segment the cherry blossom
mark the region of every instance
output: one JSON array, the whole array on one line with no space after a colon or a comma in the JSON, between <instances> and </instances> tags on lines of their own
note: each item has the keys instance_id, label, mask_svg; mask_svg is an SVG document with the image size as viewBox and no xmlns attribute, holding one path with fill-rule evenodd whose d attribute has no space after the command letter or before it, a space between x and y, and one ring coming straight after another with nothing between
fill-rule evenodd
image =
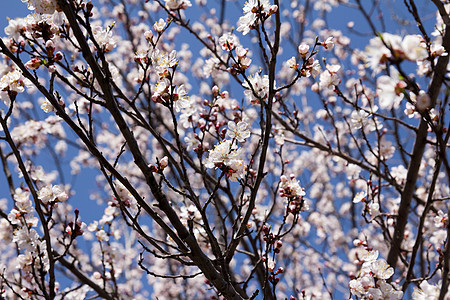
<instances>
[{"instance_id":1,"label":"cherry blossom","mask_svg":"<svg viewBox=\"0 0 450 300\"><path fill-rule=\"evenodd\" d=\"M238 123L231 121L228 124L227 136L231 138L231 139L235 139L240 142L245 142L245 138L246 140L250 135L250 131L248 128L249 124L243 121L239 121Z\"/></svg>"},{"instance_id":2,"label":"cherry blossom","mask_svg":"<svg viewBox=\"0 0 450 300\"><path fill-rule=\"evenodd\" d=\"M435 299L439 299L439 295L440 289L438 286L430 284L425 280L420 284L419 288L415 288L412 296L414 300L423 300L427 299L428 300Z\"/></svg>"},{"instance_id":3,"label":"cherry blossom","mask_svg":"<svg viewBox=\"0 0 450 300\"><path fill-rule=\"evenodd\" d=\"M321 73L320 76L319 80L319 84L321 88L332 89L340 83L341 81L337 73L339 71L340 67L339 65L327 65L327 70Z\"/></svg>"},{"instance_id":4,"label":"cherry blossom","mask_svg":"<svg viewBox=\"0 0 450 300\"><path fill-rule=\"evenodd\" d=\"M403 299L438 299L448 297L449 216L448 149L448 13L450 4L431 0L425 12L417 1L373 1L370 6L335 0L299 1L248 0L237 6L232 1L176 0L152 1L22 0L30 14L9 19L0 42L0 154L2 185L0 200L0 298L45 299L238 299ZM345 22L335 22L330 16L345 16ZM390 15L401 15L402 20L392 19Z\"/></svg>"},{"instance_id":5,"label":"cherry blossom","mask_svg":"<svg viewBox=\"0 0 450 300\"><path fill-rule=\"evenodd\" d=\"M67 200L68 196L64 190L58 185L49 185L47 186L46 186L41 189L40 190L38 194L39 199L41 200L43 204L46 204L58 202L63 202Z\"/></svg>"},{"instance_id":6,"label":"cherry blossom","mask_svg":"<svg viewBox=\"0 0 450 300\"><path fill-rule=\"evenodd\" d=\"M223 50L230 51L236 48L239 44L239 40L236 35L233 34L229 32L227 33L226 33L219 38L219 43Z\"/></svg>"},{"instance_id":7,"label":"cherry blossom","mask_svg":"<svg viewBox=\"0 0 450 300\"><path fill-rule=\"evenodd\" d=\"M28 9L33 10L37 13L40 14L53 14L57 8L58 7L57 2L56 0L23 0L21 1L28 4Z\"/></svg>"},{"instance_id":8,"label":"cherry blossom","mask_svg":"<svg viewBox=\"0 0 450 300\"><path fill-rule=\"evenodd\" d=\"M385 109L389 109L393 107L397 108L400 104L400 103L404 96L403 91L406 86L405 82L401 81L394 77L383 75L377 79L377 83L379 103L380 108Z\"/></svg>"},{"instance_id":9,"label":"cherry blossom","mask_svg":"<svg viewBox=\"0 0 450 300\"><path fill-rule=\"evenodd\" d=\"M208 162L204 165L208 168L223 168L230 180L235 181L239 178L242 178L245 174L246 165L245 164L241 157L242 150L229 140L225 140L215 146L213 150L209 150L209 155L207 161Z\"/></svg>"},{"instance_id":10,"label":"cherry blossom","mask_svg":"<svg viewBox=\"0 0 450 300\"><path fill-rule=\"evenodd\" d=\"M96 41L102 50L106 52L112 51L116 46L116 41L110 28L103 29L102 27L98 26L94 28L94 36Z\"/></svg>"},{"instance_id":11,"label":"cherry blossom","mask_svg":"<svg viewBox=\"0 0 450 300\"><path fill-rule=\"evenodd\" d=\"M266 18L277 11L278 7L270 4L269 0L249 0L245 2L243 10L244 15L239 18L238 24L237 31L241 31L243 35L248 34L250 30L256 26L261 21L257 18Z\"/></svg>"},{"instance_id":12,"label":"cherry blossom","mask_svg":"<svg viewBox=\"0 0 450 300\"><path fill-rule=\"evenodd\" d=\"M3 101L8 103L10 99L15 97L16 95L25 91L24 87L28 84L28 80L23 77L21 72L16 69L6 74L0 78L0 97Z\"/></svg>"},{"instance_id":13,"label":"cherry blossom","mask_svg":"<svg viewBox=\"0 0 450 300\"><path fill-rule=\"evenodd\" d=\"M192 6L191 2L188 0L165 0L166 6L169 10L172 10L185 9L188 7Z\"/></svg>"},{"instance_id":14,"label":"cherry blossom","mask_svg":"<svg viewBox=\"0 0 450 300\"><path fill-rule=\"evenodd\" d=\"M268 75L263 75L261 78L260 74L257 73L250 77L249 78L249 83L245 82L244 82L243 86L248 89L244 92L244 93L247 99L248 100L252 103L257 103L261 100L263 100L268 96L269 88L269 80Z\"/></svg>"}]
</instances>

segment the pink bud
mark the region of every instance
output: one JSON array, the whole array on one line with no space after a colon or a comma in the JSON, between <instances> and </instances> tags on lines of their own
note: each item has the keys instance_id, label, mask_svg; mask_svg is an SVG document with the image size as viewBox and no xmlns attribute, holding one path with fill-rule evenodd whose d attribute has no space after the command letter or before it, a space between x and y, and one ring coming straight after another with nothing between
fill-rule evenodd
<instances>
[{"instance_id":1,"label":"pink bud","mask_svg":"<svg viewBox=\"0 0 450 300\"><path fill-rule=\"evenodd\" d=\"M165 156L160 160L160 168L163 170L167 167L168 163L168 158L169 157Z\"/></svg>"}]
</instances>

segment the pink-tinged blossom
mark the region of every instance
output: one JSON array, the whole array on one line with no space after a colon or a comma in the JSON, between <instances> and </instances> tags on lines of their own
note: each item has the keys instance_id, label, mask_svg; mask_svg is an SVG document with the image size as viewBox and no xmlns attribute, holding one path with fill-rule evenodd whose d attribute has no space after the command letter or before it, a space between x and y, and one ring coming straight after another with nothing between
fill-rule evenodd
<instances>
[{"instance_id":1,"label":"pink-tinged blossom","mask_svg":"<svg viewBox=\"0 0 450 300\"><path fill-rule=\"evenodd\" d=\"M12 241L12 239L13 233L11 224L9 223L7 219L3 219L3 217L0 221L0 241L3 243L8 243Z\"/></svg>"},{"instance_id":2,"label":"pink-tinged blossom","mask_svg":"<svg viewBox=\"0 0 450 300\"><path fill-rule=\"evenodd\" d=\"M245 36L249 31L257 26L260 20L259 18L266 18L277 11L278 7L270 4L269 0L249 0L245 2L243 9L244 15L239 18L237 31L241 31Z\"/></svg>"},{"instance_id":3,"label":"pink-tinged blossom","mask_svg":"<svg viewBox=\"0 0 450 300\"><path fill-rule=\"evenodd\" d=\"M8 22L8 26L4 28L4 31L7 36L12 39L16 41L19 41L22 37L20 35L26 31L27 24L26 23L26 19L22 18L18 18L16 19L9 19Z\"/></svg>"},{"instance_id":4,"label":"pink-tinged blossom","mask_svg":"<svg viewBox=\"0 0 450 300\"><path fill-rule=\"evenodd\" d=\"M199 146L199 140L195 137L193 133L189 133L188 135L184 137L184 141L186 146L186 150L189 151L197 147L198 144Z\"/></svg>"},{"instance_id":5,"label":"pink-tinged blossom","mask_svg":"<svg viewBox=\"0 0 450 300\"><path fill-rule=\"evenodd\" d=\"M225 172L230 181L237 182L239 178L244 178L247 167L243 159L235 159L230 161L227 166L228 168L229 169Z\"/></svg>"},{"instance_id":6,"label":"pink-tinged blossom","mask_svg":"<svg viewBox=\"0 0 450 300\"><path fill-rule=\"evenodd\" d=\"M28 144L39 147L43 147L45 142L47 139L47 134L52 134L61 137L65 135L59 119L52 116L46 119L48 120L40 121L30 120L22 124L17 126L12 130L11 135L15 141Z\"/></svg>"},{"instance_id":7,"label":"pink-tinged blossom","mask_svg":"<svg viewBox=\"0 0 450 300\"><path fill-rule=\"evenodd\" d=\"M444 244L447 238L447 230L443 229L438 229L440 230L433 230L432 235L429 240L431 244L433 244L435 248L439 248L437 249L444 247Z\"/></svg>"},{"instance_id":8,"label":"pink-tinged blossom","mask_svg":"<svg viewBox=\"0 0 450 300\"><path fill-rule=\"evenodd\" d=\"M96 232L96 236L99 242L100 241L105 241L105 242L109 241L109 235L102 229Z\"/></svg>"},{"instance_id":9,"label":"pink-tinged blossom","mask_svg":"<svg viewBox=\"0 0 450 300\"><path fill-rule=\"evenodd\" d=\"M0 99L8 103L12 96L14 98L18 94L24 92L26 85L29 85L29 80L25 79L20 71L16 69L16 70L11 71L6 74L0 78Z\"/></svg>"},{"instance_id":10,"label":"pink-tinged blossom","mask_svg":"<svg viewBox=\"0 0 450 300\"><path fill-rule=\"evenodd\" d=\"M237 31L241 31L243 35L245 35L249 33L251 29L253 29L256 25L254 24L257 24L257 19L255 14L249 13L242 16L239 18Z\"/></svg>"},{"instance_id":11,"label":"pink-tinged blossom","mask_svg":"<svg viewBox=\"0 0 450 300\"><path fill-rule=\"evenodd\" d=\"M34 70L38 69L41 65L42 63L40 58L34 58L25 63L25 67L30 70Z\"/></svg>"},{"instance_id":12,"label":"pink-tinged blossom","mask_svg":"<svg viewBox=\"0 0 450 300\"><path fill-rule=\"evenodd\" d=\"M55 109L51 103L46 99L42 102L42 103L40 107L45 113L48 113L55 110Z\"/></svg>"},{"instance_id":13,"label":"pink-tinged blossom","mask_svg":"<svg viewBox=\"0 0 450 300\"><path fill-rule=\"evenodd\" d=\"M360 129L367 126L369 123L370 125L370 120L371 114L363 110L353 110L351 116L351 122L354 129Z\"/></svg>"},{"instance_id":14,"label":"pink-tinged blossom","mask_svg":"<svg viewBox=\"0 0 450 300\"><path fill-rule=\"evenodd\" d=\"M298 180L296 180L294 175L292 175L288 178L287 176L283 175L280 178L280 189L279 187L281 197L286 197L290 198L295 197L301 197L306 195L305 191L304 190L300 185Z\"/></svg>"},{"instance_id":15,"label":"pink-tinged blossom","mask_svg":"<svg viewBox=\"0 0 450 300\"><path fill-rule=\"evenodd\" d=\"M371 266L370 267L372 273L373 271L374 276L378 278L379 279L389 279L394 273L394 269L387 264L386 260L382 259L378 259L378 260L370 262Z\"/></svg>"},{"instance_id":16,"label":"pink-tinged blossom","mask_svg":"<svg viewBox=\"0 0 450 300\"><path fill-rule=\"evenodd\" d=\"M382 136L379 141L378 148L379 146L378 153L375 153L380 156L381 160L386 160L393 157L394 154L396 149L395 148L392 143L392 142L386 139L385 136Z\"/></svg>"},{"instance_id":17,"label":"pink-tinged blossom","mask_svg":"<svg viewBox=\"0 0 450 300\"><path fill-rule=\"evenodd\" d=\"M403 60L405 59L419 63L427 59L428 53L423 37L419 35L408 35L402 38L400 36L388 33L382 33L381 37L376 37L370 40L365 52L367 56L368 64L376 73L385 68L386 62L390 60Z\"/></svg>"},{"instance_id":18,"label":"pink-tinged blossom","mask_svg":"<svg viewBox=\"0 0 450 300\"><path fill-rule=\"evenodd\" d=\"M378 103L381 109L385 109L398 108L401 101L404 97L403 92L406 86L405 82L401 81L397 79L391 73L391 76L383 75L377 79L377 87Z\"/></svg>"},{"instance_id":19,"label":"pink-tinged blossom","mask_svg":"<svg viewBox=\"0 0 450 300\"><path fill-rule=\"evenodd\" d=\"M144 35L145 39L149 42L153 42L153 37L154 35L152 31L150 30L149 30L145 32Z\"/></svg>"},{"instance_id":20,"label":"pink-tinged blossom","mask_svg":"<svg viewBox=\"0 0 450 300\"><path fill-rule=\"evenodd\" d=\"M267 98L269 91L269 76L267 75L260 76L258 72L255 75L247 77L250 83L244 81L243 86L247 89L243 92L247 100L254 104L259 103L260 100L264 100Z\"/></svg>"},{"instance_id":21,"label":"pink-tinged blossom","mask_svg":"<svg viewBox=\"0 0 450 300\"><path fill-rule=\"evenodd\" d=\"M17 188L14 195L15 205L17 209L18 210L23 213L30 213L33 211L32 202L29 198L30 197L30 193L20 188Z\"/></svg>"},{"instance_id":22,"label":"pink-tinged blossom","mask_svg":"<svg viewBox=\"0 0 450 300\"><path fill-rule=\"evenodd\" d=\"M166 8L170 10L187 9L187 7L193 6L189 0L164 0L166 5Z\"/></svg>"},{"instance_id":23,"label":"pink-tinged blossom","mask_svg":"<svg viewBox=\"0 0 450 300\"><path fill-rule=\"evenodd\" d=\"M295 70L296 70L300 67L299 66L296 61L296 58L295 57L291 57L288 61L285 62L286 66Z\"/></svg>"},{"instance_id":24,"label":"pink-tinged blossom","mask_svg":"<svg viewBox=\"0 0 450 300\"><path fill-rule=\"evenodd\" d=\"M332 50L334 47L334 40L333 42L334 37L328 37L322 44L325 49L328 50Z\"/></svg>"},{"instance_id":25,"label":"pink-tinged blossom","mask_svg":"<svg viewBox=\"0 0 450 300\"><path fill-rule=\"evenodd\" d=\"M340 67L339 65L327 65L327 70L321 73L319 79L319 86L323 89L334 89L334 87L338 85L341 81L337 73L339 71Z\"/></svg>"},{"instance_id":26,"label":"pink-tinged blossom","mask_svg":"<svg viewBox=\"0 0 450 300\"><path fill-rule=\"evenodd\" d=\"M165 28L167 24L164 20L165 19L160 18L157 22L154 23L153 28L156 32L161 33Z\"/></svg>"},{"instance_id":27,"label":"pink-tinged blossom","mask_svg":"<svg viewBox=\"0 0 450 300\"><path fill-rule=\"evenodd\" d=\"M376 287L375 286L375 282L372 276L361 276L356 279L352 279L349 283L349 287L351 291L352 294L361 297L365 295L366 295L370 288Z\"/></svg>"},{"instance_id":28,"label":"pink-tinged blossom","mask_svg":"<svg viewBox=\"0 0 450 300\"><path fill-rule=\"evenodd\" d=\"M209 150L209 156L207 160L206 167L213 168L217 166L217 164L222 164L228 165L231 160L238 159L240 158L241 150L233 143L229 140L224 140L218 144L211 150Z\"/></svg>"},{"instance_id":29,"label":"pink-tinged blossom","mask_svg":"<svg viewBox=\"0 0 450 300\"><path fill-rule=\"evenodd\" d=\"M428 52L426 48L425 40L419 35L408 35L403 38L401 45L401 50L398 51L403 51L404 54L407 59L413 61L418 61L425 60L428 56Z\"/></svg>"},{"instance_id":30,"label":"pink-tinged blossom","mask_svg":"<svg viewBox=\"0 0 450 300\"><path fill-rule=\"evenodd\" d=\"M35 251L36 247L39 243L39 236L36 230L31 228L32 229L30 229L26 227L20 227L14 231L14 235L13 242L17 243L20 249L22 250Z\"/></svg>"},{"instance_id":31,"label":"pink-tinged blossom","mask_svg":"<svg viewBox=\"0 0 450 300\"><path fill-rule=\"evenodd\" d=\"M187 91L184 85L183 84L175 88L173 95L173 106L176 112L180 112L182 108L187 108L189 105L189 97L187 93Z\"/></svg>"},{"instance_id":32,"label":"pink-tinged blossom","mask_svg":"<svg viewBox=\"0 0 450 300\"><path fill-rule=\"evenodd\" d=\"M235 122L231 121L228 124L227 136L238 141L242 143L246 141L244 140L250 136L250 131L248 128L248 123L244 122L245 121L240 121L236 124Z\"/></svg>"},{"instance_id":33,"label":"pink-tinged blossom","mask_svg":"<svg viewBox=\"0 0 450 300\"><path fill-rule=\"evenodd\" d=\"M403 297L403 292L395 289L391 284L386 283L386 281L382 280L378 280L376 284L377 288L369 288L368 293L368 295L369 299L376 300L401 300Z\"/></svg>"},{"instance_id":34,"label":"pink-tinged blossom","mask_svg":"<svg viewBox=\"0 0 450 300\"><path fill-rule=\"evenodd\" d=\"M267 262L267 268L269 272L273 272L273 271L275 267L276 263L273 259L269 258Z\"/></svg>"},{"instance_id":35,"label":"pink-tinged blossom","mask_svg":"<svg viewBox=\"0 0 450 300\"><path fill-rule=\"evenodd\" d=\"M415 95L414 93L415 103L416 109L419 111L424 111L430 108L431 102L431 100L429 96L425 91L421 90L418 95Z\"/></svg>"},{"instance_id":36,"label":"pink-tinged blossom","mask_svg":"<svg viewBox=\"0 0 450 300\"><path fill-rule=\"evenodd\" d=\"M381 70L385 68L385 64L391 56L391 53L389 49L385 47L384 42L392 47L400 47L401 41L401 37L387 33L383 33L383 41L378 37L373 38L369 41L369 45L365 48L365 53L367 57L368 66L372 69L377 73Z\"/></svg>"},{"instance_id":37,"label":"pink-tinged blossom","mask_svg":"<svg viewBox=\"0 0 450 300\"><path fill-rule=\"evenodd\" d=\"M305 201L303 196L307 195L304 190L300 185L299 181L295 179L294 174L290 174L289 178L283 174L280 178L279 195L287 200L287 208L289 213L296 215L303 211L309 210L309 205Z\"/></svg>"},{"instance_id":38,"label":"pink-tinged blossom","mask_svg":"<svg viewBox=\"0 0 450 300\"><path fill-rule=\"evenodd\" d=\"M22 0L23 3L27 3L28 4L28 8L29 10L33 10L38 14L53 14L56 10L58 6L57 4L57 0Z\"/></svg>"},{"instance_id":39,"label":"pink-tinged blossom","mask_svg":"<svg viewBox=\"0 0 450 300\"><path fill-rule=\"evenodd\" d=\"M319 61L314 59L312 56L307 62L305 67L305 71L303 73L304 76L309 77L312 75L314 78L320 74L321 68Z\"/></svg>"},{"instance_id":40,"label":"pink-tinged blossom","mask_svg":"<svg viewBox=\"0 0 450 300\"><path fill-rule=\"evenodd\" d=\"M215 146L213 150L209 150L209 156L207 159L205 166L208 168L221 168L226 174L228 178L232 181L236 181L240 178L243 178L245 174L246 166L245 162L241 158L242 154L242 150L229 140L225 140Z\"/></svg>"},{"instance_id":41,"label":"pink-tinged blossom","mask_svg":"<svg viewBox=\"0 0 450 300\"><path fill-rule=\"evenodd\" d=\"M432 44L430 48L431 53L434 57L441 56L447 56L448 54L443 46L439 44Z\"/></svg>"},{"instance_id":42,"label":"pink-tinged blossom","mask_svg":"<svg viewBox=\"0 0 450 300\"><path fill-rule=\"evenodd\" d=\"M418 113L417 114L415 105L412 104L408 102L406 102L406 108L404 110L405 115L407 115L409 119L410 118L417 117ZM412 93L410 93L410 98L412 95L416 96Z\"/></svg>"},{"instance_id":43,"label":"pink-tinged blossom","mask_svg":"<svg viewBox=\"0 0 450 300\"><path fill-rule=\"evenodd\" d=\"M363 297L369 299L402 299L403 293L395 288L397 287L387 283L384 281L390 278L394 273L394 269L390 267L384 259L378 259L379 252L376 250L369 250L361 256L361 260L362 264L361 269L357 277L349 282L349 285L351 293L359 297ZM385 294L392 298L379 298Z\"/></svg>"},{"instance_id":44,"label":"pink-tinged blossom","mask_svg":"<svg viewBox=\"0 0 450 300\"><path fill-rule=\"evenodd\" d=\"M448 222L448 215L441 210L439 210L437 215L434 218L434 222L436 227L439 228L444 228L447 226Z\"/></svg>"},{"instance_id":45,"label":"pink-tinged blossom","mask_svg":"<svg viewBox=\"0 0 450 300\"><path fill-rule=\"evenodd\" d=\"M27 250L24 254L20 254L17 258L17 268L27 273L35 272L37 270L49 271L49 261L46 249L47 249L45 241L43 241L39 243L38 242L39 252L38 249L32 250Z\"/></svg>"},{"instance_id":46,"label":"pink-tinged blossom","mask_svg":"<svg viewBox=\"0 0 450 300\"><path fill-rule=\"evenodd\" d=\"M152 96L152 101L160 103L164 103L167 105L172 105L174 110L177 112L181 112L181 109L186 108L190 105L189 101L189 97L186 90L185 86L183 84L179 86L174 88L170 83L170 82L167 78L163 78L163 79L159 81L155 87L154 92Z\"/></svg>"},{"instance_id":47,"label":"pink-tinged blossom","mask_svg":"<svg viewBox=\"0 0 450 300\"><path fill-rule=\"evenodd\" d=\"M306 57L306 55L309 51L309 45L302 43L302 44L298 46L298 51L301 56L302 54L302 57Z\"/></svg>"},{"instance_id":48,"label":"pink-tinged blossom","mask_svg":"<svg viewBox=\"0 0 450 300\"><path fill-rule=\"evenodd\" d=\"M38 197L42 202L44 205L51 203L63 202L67 200L68 196L66 192L58 185L47 185L39 190L38 195Z\"/></svg>"},{"instance_id":49,"label":"pink-tinged blossom","mask_svg":"<svg viewBox=\"0 0 450 300\"><path fill-rule=\"evenodd\" d=\"M414 288L414 291L412 295L412 299L415 300L435 300L439 299L440 289L441 289L439 286L430 284L425 280L420 283L419 288ZM444 299L449 299L445 297L444 297Z\"/></svg>"},{"instance_id":50,"label":"pink-tinged blossom","mask_svg":"<svg viewBox=\"0 0 450 300\"><path fill-rule=\"evenodd\" d=\"M353 201L353 203L365 202L367 199L366 200L367 195L368 194L364 191L357 193L354 198Z\"/></svg>"},{"instance_id":51,"label":"pink-tinged blossom","mask_svg":"<svg viewBox=\"0 0 450 300\"><path fill-rule=\"evenodd\" d=\"M103 51L108 52L112 51L116 46L116 40L114 36L113 35L111 28L104 29L100 26L96 26L93 30L94 37L96 41L99 46Z\"/></svg>"},{"instance_id":52,"label":"pink-tinged blossom","mask_svg":"<svg viewBox=\"0 0 450 300\"><path fill-rule=\"evenodd\" d=\"M190 128L198 122L199 118L199 116L197 112L197 103L194 98L196 97L191 97L193 98L189 98L189 102L187 106L182 109L182 114L181 112L179 124L181 124L185 129Z\"/></svg>"},{"instance_id":53,"label":"pink-tinged blossom","mask_svg":"<svg viewBox=\"0 0 450 300\"><path fill-rule=\"evenodd\" d=\"M211 57L204 62L202 69L203 72L203 76L205 76L205 78L209 78L210 76L215 74L217 69L218 69L220 62L220 60L219 59L215 57Z\"/></svg>"},{"instance_id":54,"label":"pink-tinged blossom","mask_svg":"<svg viewBox=\"0 0 450 300\"><path fill-rule=\"evenodd\" d=\"M163 78L168 77L169 73L169 69L172 69L178 65L177 52L174 50L169 53L163 53L158 49L156 49L152 52L151 56L151 60L156 72L157 72L161 80Z\"/></svg>"},{"instance_id":55,"label":"pink-tinged blossom","mask_svg":"<svg viewBox=\"0 0 450 300\"><path fill-rule=\"evenodd\" d=\"M219 39L219 44L223 50L228 51L234 50L239 44L239 40L237 37L237 36L230 32L223 34Z\"/></svg>"},{"instance_id":56,"label":"pink-tinged blossom","mask_svg":"<svg viewBox=\"0 0 450 300\"><path fill-rule=\"evenodd\" d=\"M84 232L87 227L87 225L83 222L80 220L75 221L77 222L69 222L69 225L65 228L66 233L75 238L75 237L83 235Z\"/></svg>"},{"instance_id":57,"label":"pink-tinged blossom","mask_svg":"<svg viewBox=\"0 0 450 300\"><path fill-rule=\"evenodd\" d=\"M240 46L237 46L236 49L236 55L238 58L239 66L240 68L245 70L246 69L249 67L252 61L247 55L248 53L248 49Z\"/></svg>"},{"instance_id":58,"label":"pink-tinged blossom","mask_svg":"<svg viewBox=\"0 0 450 300\"><path fill-rule=\"evenodd\" d=\"M95 220L87 226L87 228L90 232L94 232L98 230L98 221Z\"/></svg>"}]
</instances>

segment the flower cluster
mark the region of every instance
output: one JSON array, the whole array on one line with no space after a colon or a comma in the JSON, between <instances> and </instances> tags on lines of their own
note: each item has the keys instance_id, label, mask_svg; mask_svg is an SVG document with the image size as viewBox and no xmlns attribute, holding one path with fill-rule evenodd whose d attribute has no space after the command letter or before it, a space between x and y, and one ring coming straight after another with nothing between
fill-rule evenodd
<instances>
[{"instance_id":1,"label":"flower cluster","mask_svg":"<svg viewBox=\"0 0 450 300\"><path fill-rule=\"evenodd\" d=\"M340 69L340 65L328 65L326 66L327 70L321 73L319 79L319 86L323 89L332 89L340 83L341 81L337 73Z\"/></svg>"},{"instance_id":2,"label":"flower cluster","mask_svg":"<svg viewBox=\"0 0 450 300\"><path fill-rule=\"evenodd\" d=\"M171 83L169 79L165 78L160 80L155 87L154 92L152 96L152 101L159 103L163 103L168 106L173 105L173 107L176 112L180 112L182 108L186 108L189 107L189 97L187 94L186 88L183 84L175 88Z\"/></svg>"},{"instance_id":3,"label":"flower cluster","mask_svg":"<svg viewBox=\"0 0 450 300\"><path fill-rule=\"evenodd\" d=\"M386 282L394 273L394 269L388 265L384 259L378 259L379 252L376 250L368 250L362 257L359 262L362 263L361 269L357 277L351 280L349 284L350 289L353 295L360 297L364 297L364 299L388 299L396 299L400 300L403 296L403 292L398 290L395 286ZM354 243L360 244L360 240Z\"/></svg>"},{"instance_id":4,"label":"flower cluster","mask_svg":"<svg viewBox=\"0 0 450 300\"><path fill-rule=\"evenodd\" d=\"M68 197L67 193L58 185L47 185L39 190L38 195L38 197L44 205L57 203L66 201Z\"/></svg>"},{"instance_id":5,"label":"flower cluster","mask_svg":"<svg viewBox=\"0 0 450 300\"><path fill-rule=\"evenodd\" d=\"M241 31L245 36L252 29L256 27L261 19L263 21L278 10L278 6L270 4L269 0L248 0L245 4L243 9L244 15L239 18L237 31Z\"/></svg>"},{"instance_id":6,"label":"flower cluster","mask_svg":"<svg viewBox=\"0 0 450 300\"><path fill-rule=\"evenodd\" d=\"M295 179L295 175L291 174L289 178L283 174L280 178L279 195L282 197L287 199L288 203L288 211L293 214L297 214L301 212L301 211L305 211L309 209L308 204L304 200L303 196L307 195L304 190L300 185L298 180Z\"/></svg>"},{"instance_id":7,"label":"flower cluster","mask_svg":"<svg viewBox=\"0 0 450 300\"><path fill-rule=\"evenodd\" d=\"M94 37L97 43L101 49L105 52L109 52L113 50L116 46L116 41L113 35L112 28L103 29L101 26L96 26L93 31Z\"/></svg>"},{"instance_id":8,"label":"flower cluster","mask_svg":"<svg viewBox=\"0 0 450 300\"><path fill-rule=\"evenodd\" d=\"M407 35L403 38L397 35L388 33L384 33L377 37L371 39L365 51L367 58L368 65L376 72L385 67L386 62L390 60L398 62L403 60L407 60L419 62L423 62L427 59L429 55L425 41L420 35ZM433 43L430 50L433 57L447 55L442 45Z\"/></svg>"},{"instance_id":9,"label":"flower cluster","mask_svg":"<svg viewBox=\"0 0 450 300\"><path fill-rule=\"evenodd\" d=\"M236 49L236 62L231 63L232 67L229 71L233 74L243 73L250 65L252 61L247 55L248 53L248 49L242 47L242 46L238 46L234 49Z\"/></svg>"},{"instance_id":10,"label":"flower cluster","mask_svg":"<svg viewBox=\"0 0 450 300\"><path fill-rule=\"evenodd\" d=\"M48 139L47 135L51 134L52 135L62 137L66 135L59 119L54 116L49 116L45 121L39 121L31 120L17 126L11 131L11 135L15 141L26 144L32 146L40 147L44 147L45 143Z\"/></svg>"},{"instance_id":11,"label":"flower cluster","mask_svg":"<svg viewBox=\"0 0 450 300\"><path fill-rule=\"evenodd\" d=\"M29 199L30 193L26 190L20 188L16 188L14 196L15 204L15 208L12 209L8 215L8 219L12 224L17 225L24 225L32 227L36 226L38 222L37 218L33 216L34 209L32 205L32 201Z\"/></svg>"},{"instance_id":12,"label":"flower cluster","mask_svg":"<svg viewBox=\"0 0 450 300\"><path fill-rule=\"evenodd\" d=\"M256 104L263 100L267 98L269 93L269 79L268 75L263 75L262 78L258 72L256 74L248 78L249 82L244 82L243 85L246 89L244 92L246 99L250 101L252 104Z\"/></svg>"},{"instance_id":13,"label":"flower cluster","mask_svg":"<svg viewBox=\"0 0 450 300\"><path fill-rule=\"evenodd\" d=\"M5 103L9 103L9 100L14 100L18 93L24 93L24 87L30 85L29 80L23 77L22 72L16 69L15 69L2 76L0 80L0 99L4 101Z\"/></svg>"},{"instance_id":14,"label":"flower cluster","mask_svg":"<svg viewBox=\"0 0 450 300\"><path fill-rule=\"evenodd\" d=\"M429 284L427 280L425 280L420 283L419 288L414 288L414 291L412 295L412 299L415 300L438 300L439 298L441 287L438 285ZM450 290L444 297L443 299L450 299Z\"/></svg>"},{"instance_id":15,"label":"flower cluster","mask_svg":"<svg viewBox=\"0 0 450 300\"><path fill-rule=\"evenodd\" d=\"M156 49L152 52L151 56L151 60L156 72L159 75L160 79L169 77L169 69L173 69L178 65L177 52L174 50L169 53L162 53L157 49Z\"/></svg>"},{"instance_id":16,"label":"flower cluster","mask_svg":"<svg viewBox=\"0 0 450 300\"><path fill-rule=\"evenodd\" d=\"M56 10L58 6L57 1L58 0L23 0L21 1L28 4L28 8L29 10L33 10L38 14L53 14Z\"/></svg>"},{"instance_id":17,"label":"flower cluster","mask_svg":"<svg viewBox=\"0 0 450 300\"><path fill-rule=\"evenodd\" d=\"M185 9L188 7L192 6L191 2L188 0L164 0L166 5L166 8L170 10L174 10Z\"/></svg>"},{"instance_id":18,"label":"flower cluster","mask_svg":"<svg viewBox=\"0 0 450 300\"><path fill-rule=\"evenodd\" d=\"M232 181L236 181L240 178L244 177L247 168L244 160L240 157L242 156L241 151L232 141L228 140L224 140L215 146L215 148L209 151L209 156L205 165L208 168L218 168L224 171L228 178Z\"/></svg>"}]
</instances>

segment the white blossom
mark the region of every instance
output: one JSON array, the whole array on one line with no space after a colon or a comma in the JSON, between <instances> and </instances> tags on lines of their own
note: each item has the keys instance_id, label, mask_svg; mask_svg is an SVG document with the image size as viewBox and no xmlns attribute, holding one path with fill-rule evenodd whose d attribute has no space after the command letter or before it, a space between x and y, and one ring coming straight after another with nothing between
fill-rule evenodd
<instances>
[{"instance_id":1,"label":"white blossom","mask_svg":"<svg viewBox=\"0 0 450 300\"><path fill-rule=\"evenodd\" d=\"M231 121L228 122L228 127L227 136L231 138L231 139L235 138L237 141L241 142L241 143L246 141L244 140L250 136L250 130L248 129L248 125L245 121L240 121L236 124L235 122Z\"/></svg>"}]
</instances>

